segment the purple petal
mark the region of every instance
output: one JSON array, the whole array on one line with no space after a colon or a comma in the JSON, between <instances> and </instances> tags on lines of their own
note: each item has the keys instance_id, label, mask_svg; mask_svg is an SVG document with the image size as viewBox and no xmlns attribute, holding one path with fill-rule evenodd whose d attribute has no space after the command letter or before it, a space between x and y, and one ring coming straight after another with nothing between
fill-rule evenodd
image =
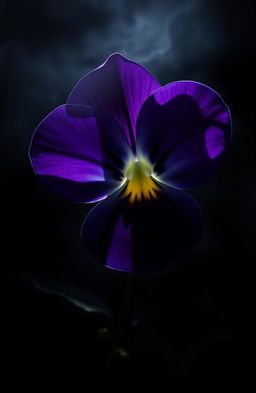
<instances>
[{"instance_id":1,"label":"purple petal","mask_svg":"<svg viewBox=\"0 0 256 393\"><path fill-rule=\"evenodd\" d=\"M130 148L118 124L113 120L91 107L79 105L62 105L49 114L38 126L33 136L30 149L30 156L36 174L54 191L69 199L81 202L91 202L105 197L120 186L122 179L122 170L130 153Z\"/></svg>"},{"instance_id":2,"label":"purple petal","mask_svg":"<svg viewBox=\"0 0 256 393\"><path fill-rule=\"evenodd\" d=\"M113 117L120 125L124 131L127 138L134 151L135 145L135 127L138 114L143 103L154 91L160 87L159 82L143 67L138 64L127 59L119 54L112 54L101 66L84 76L73 89L68 99L68 104L84 104L93 106Z\"/></svg>"},{"instance_id":3,"label":"purple petal","mask_svg":"<svg viewBox=\"0 0 256 393\"><path fill-rule=\"evenodd\" d=\"M119 190L93 208L85 220L82 229L82 238L89 252L100 262L106 266L113 269L131 272L147 272L160 270L169 264L174 262L183 254L190 249L199 241L201 234L201 215L197 203L186 193L163 186L157 198L131 204L123 196L123 190Z\"/></svg>"},{"instance_id":4,"label":"purple petal","mask_svg":"<svg viewBox=\"0 0 256 393\"><path fill-rule=\"evenodd\" d=\"M214 175L222 163L230 146L231 136L231 120L228 108L221 98L215 91L200 83L189 81L182 81L169 84L163 87L150 96L144 104L138 117L137 128L137 149L154 164L154 169L157 176L165 183L179 189L188 189L201 185Z\"/></svg>"}]
</instances>

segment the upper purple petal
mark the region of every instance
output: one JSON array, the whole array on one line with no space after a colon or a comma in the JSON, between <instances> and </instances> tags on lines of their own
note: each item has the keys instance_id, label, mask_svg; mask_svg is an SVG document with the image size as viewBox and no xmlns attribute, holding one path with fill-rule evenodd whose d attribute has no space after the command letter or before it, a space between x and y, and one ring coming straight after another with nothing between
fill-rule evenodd
<instances>
[{"instance_id":1,"label":"upper purple petal","mask_svg":"<svg viewBox=\"0 0 256 393\"><path fill-rule=\"evenodd\" d=\"M74 88L68 99L68 104L82 104L91 105L113 117L121 126L133 150L135 147L135 127L138 114L143 103L148 97L151 94L160 87L159 83L145 68L138 64L125 58L119 54L113 54L100 66L83 77Z\"/></svg>"},{"instance_id":2,"label":"upper purple petal","mask_svg":"<svg viewBox=\"0 0 256 393\"><path fill-rule=\"evenodd\" d=\"M157 91L148 98L142 107L137 122L137 149L153 163L155 172L163 182L179 189L189 189L200 185L209 180L219 168L228 150L231 140L231 120L228 108L221 97L212 89L200 83L189 81L181 81L168 84Z\"/></svg>"},{"instance_id":3,"label":"upper purple petal","mask_svg":"<svg viewBox=\"0 0 256 393\"><path fill-rule=\"evenodd\" d=\"M90 202L103 198L120 186L122 179L122 170L131 151L125 137L118 124L107 116L89 106L75 105L62 105L50 113L38 126L32 138L30 149L30 157L36 174L40 176L43 181L56 192L69 199L81 202Z\"/></svg>"},{"instance_id":4,"label":"upper purple petal","mask_svg":"<svg viewBox=\"0 0 256 393\"><path fill-rule=\"evenodd\" d=\"M176 263L177 259L197 244L201 236L202 226L200 208L190 195L163 185L158 185L161 189L156 199L144 200L130 205L128 198L124 198L122 189L118 190L93 208L85 219L82 229L82 238L89 252L100 262L106 266L113 269L131 272L147 272L160 270L171 263Z\"/></svg>"}]
</instances>

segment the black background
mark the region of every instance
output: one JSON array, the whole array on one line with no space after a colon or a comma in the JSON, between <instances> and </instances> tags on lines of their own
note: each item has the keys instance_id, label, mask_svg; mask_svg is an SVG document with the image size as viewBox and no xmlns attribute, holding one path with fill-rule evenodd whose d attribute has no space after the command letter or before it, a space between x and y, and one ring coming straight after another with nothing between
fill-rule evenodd
<instances>
[{"instance_id":1,"label":"black background","mask_svg":"<svg viewBox=\"0 0 256 393\"><path fill-rule=\"evenodd\" d=\"M254 392L254 327L251 316L255 314L254 267L256 252L255 239L256 197L255 160L255 99L252 85L255 78L255 37L253 1L210 0L152 1L49 0L45 1L11 0L0 2L1 158L1 310L1 353L4 375L21 386L30 383L35 376L38 385L54 377L60 382L83 380L84 390L92 377L95 383L110 381L113 387L116 382L121 390L127 382L164 383L173 393L184 392L193 387L198 391L231 391ZM85 73L98 66L112 53L117 51L146 66L162 84L181 79L195 80L207 84L219 92L230 107L233 123L233 144L231 153L220 172L207 184L191 192L202 206L206 229L200 244L173 269L145 276L134 276L105 269L89 256L81 243L79 233L83 218L92 207L74 204L60 199L43 188L34 175L27 154L32 133L38 122L55 107L65 102L72 87ZM39 277L48 285L92 304L91 293L103 299L110 311L106 314L84 311L62 297L34 288Z\"/></svg>"}]
</instances>

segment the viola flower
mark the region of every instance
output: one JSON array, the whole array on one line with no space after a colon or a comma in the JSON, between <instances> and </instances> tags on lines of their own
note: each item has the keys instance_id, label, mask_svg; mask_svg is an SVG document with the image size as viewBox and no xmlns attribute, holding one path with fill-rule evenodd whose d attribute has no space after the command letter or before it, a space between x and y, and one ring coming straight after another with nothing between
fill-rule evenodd
<instances>
[{"instance_id":1,"label":"viola flower","mask_svg":"<svg viewBox=\"0 0 256 393\"><path fill-rule=\"evenodd\" d=\"M198 242L201 235L201 216L199 207L189 194L182 191L197 187L208 181L217 171L226 155L231 141L231 122L228 108L220 96L214 90L198 82L188 81L174 82L163 86L142 66L118 54L113 54L102 65L85 75L73 89L66 104L56 108L38 125L32 138L30 149L30 157L35 172L47 186L62 196L77 202L90 203L101 201L90 212L83 224L81 232L82 239L91 254L107 267L128 272L146 272L158 270L174 261Z\"/></svg>"}]
</instances>

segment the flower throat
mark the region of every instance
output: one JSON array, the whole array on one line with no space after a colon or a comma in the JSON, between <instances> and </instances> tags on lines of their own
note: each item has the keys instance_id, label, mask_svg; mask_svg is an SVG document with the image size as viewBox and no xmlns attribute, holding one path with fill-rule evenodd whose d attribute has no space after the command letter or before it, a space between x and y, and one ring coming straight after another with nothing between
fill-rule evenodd
<instances>
[{"instance_id":1,"label":"flower throat","mask_svg":"<svg viewBox=\"0 0 256 393\"><path fill-rule=\"evenodd\" d=\"M141 202L143 199L148 200L152 198L157 198L157 192L160 190L159 187L155 181L153 175L153 170L150 164L143 158L136 161L134 159L130 159L124 170L124 174L127 179L125 185L124 196L129 196L129 202L132 203L137 202L135 201Z\"/></svg>"}]
</instances>

